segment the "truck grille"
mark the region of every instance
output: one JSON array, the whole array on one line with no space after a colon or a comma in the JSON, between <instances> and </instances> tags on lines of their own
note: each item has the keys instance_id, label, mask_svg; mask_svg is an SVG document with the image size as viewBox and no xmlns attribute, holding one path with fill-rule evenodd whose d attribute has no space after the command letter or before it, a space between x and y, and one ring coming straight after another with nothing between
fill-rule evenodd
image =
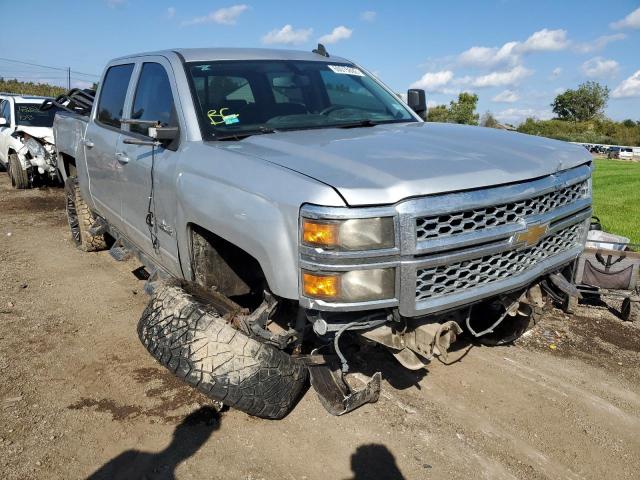
<instances>
[{"instance_id":1,"label":"truck grille","mask_svg":"<svg viewBox=\"0 0 640 480\"><path fill-rule=\"evenodd\" d=\"M556 208L568 205L583 197L587 191L588 187L587 180L555 191L531 198L493 206L434 216L424 216L416 219L416 240L421 241L450 236L518 222L524 218L535 215L546 213Z\"/></svg>"},{"instance_id":2,"label":"truck grille","mask_svg":"<svg viewBox=\"0 0 640 480\"><path fill-rule=\"evenodd\" d=\"M451 264L417 270L416 301L429 299L459 292L499 280L503 280L521 273L543 260L568 250L575 246L581 244L584 224L580 223L556 232L543 239L535 246L521 250L511 250Z\"/></svg>"}]
</instances>

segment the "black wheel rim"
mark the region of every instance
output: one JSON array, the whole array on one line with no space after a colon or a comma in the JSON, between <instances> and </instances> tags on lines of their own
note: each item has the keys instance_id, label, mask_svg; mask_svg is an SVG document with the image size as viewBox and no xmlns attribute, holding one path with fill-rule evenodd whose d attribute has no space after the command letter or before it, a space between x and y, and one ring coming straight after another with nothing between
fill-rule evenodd
<instances>
[{"instance_id":1,"label":"black wheel rim","mask_svg":"<svg viewBox=\"0 0 640 480\"><path fill-rule=\"evenodd\" d=\"M81 237L79 223L75 201L75 193L68 187L66 194L66 209L69 226L71 231L72 237L76 245L80 245L81 241Z\"/></svg>"}]
</instances>

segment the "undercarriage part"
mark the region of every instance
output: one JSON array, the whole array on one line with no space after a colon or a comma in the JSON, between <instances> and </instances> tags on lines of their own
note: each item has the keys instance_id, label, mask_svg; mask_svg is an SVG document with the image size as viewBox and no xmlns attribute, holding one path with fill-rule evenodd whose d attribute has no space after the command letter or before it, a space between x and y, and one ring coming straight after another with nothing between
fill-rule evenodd
<instances>
[{"instance_id":1,"label":"undercarriage part","mask_svg":"<svg viewBox=\"0 0 640 480\"><path fill-rule=\"evenodd\" d=\"M207 291L202 298L197 290L187 291L183 286L165 282L157 282L154 286L151 299L138 324L138 334L141 341L154 358L173 373L211 398L252 415L264 418L277 419L284 417L296 402L306 384L307 368L304 363L273 346L260 342L237 330L230 323L230 318L242 309L224 296Z\"/></svg>"},{"instance_id":2,"label":"undercarriage part","mask_svg":"<svg viewBox=\"0 0 640 480\"><path fill-rule=\"evenodd\" d=\"M376 403L380 395L381 373L377 371L361 390L353 390L345 380L344 373L335 359L329 356L318 356L318 350L313 350L312 356L321 357L322 361L308 363L311 384L316 392L323 407L332 415L339 416L349 412L367 403Z\"/></svg>"},{"instance_id":3,"label":"undercarriage part","mask_svg":"<svg viewBox=\"0 0 640 480\"><path fill-rule=\"evenodd\" d=\"M235 315L231 321L235 327L251 337L255 337L280 349L284 349L297 340L298 336L297 332L293 329L285 330L270 319L278 305L274 297L268 292L264 292L265 299L261 305L249 315Z\"/></svg>"},{"instance_id":4,"label":"undercarriage part","mask_svg":"<svg viewBox=\"0 0 640 480\"><path fill-rule=\"evenodd\" d=\"M546 303L541 287L537 284L524 291L516 292L500 296L491 301L480 303L469 308L465 323L467 332L482 344L491 345L502 345L511 343L536 324L543 314Z\"/></svg>"},{"instance_id":5,"label":"undercarriage part","mask_svg":"<svg viewBox=\"0 0 640 480\"><path fill-rule=\"evenodd\" d=\"M132 257L132 252L130 251L124 246L116 242L109 250L110 256L117 261L125 261Z\"/></svg>"},{"instance_id":6,"label":"undercarriage part","mask_svg":"<svg viewBox=\"0 0 640 480\"><path fill-rule=\"evenodd\" d=\"M413 370L417 370L426 366L428 362L435 355L440 356L446 362L449 348L456 340L462 330L456 322L451 320L443 323L421 323L415 324L415 321L408 320L403 329L399 330L393 325L383 325L362 334L365 338L388 347L396 359L406 368Z\"/></svg>"},{"instance_id":7,"label":"undercarriage part","mask_svg":"<svg viewBox=\"0 0 640 480\"><path fill-rule=\"evenodd\" d=\"M68 177L65 184L66 206L67 217L73 240L76 245L80 250L88 252L97 251L106 249L106 243L103 235L91 235L88 230L96 220L82 197L77 181L76 177Z\"/></svg>"}]
</instances>

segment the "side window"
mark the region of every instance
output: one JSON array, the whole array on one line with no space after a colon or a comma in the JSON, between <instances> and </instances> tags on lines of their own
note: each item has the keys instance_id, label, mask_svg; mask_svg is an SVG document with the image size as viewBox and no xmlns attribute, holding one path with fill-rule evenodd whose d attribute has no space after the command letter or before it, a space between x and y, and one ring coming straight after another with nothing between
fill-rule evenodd
<instances>
[{"instance_id":1,"label":"side window","mask_svg":"<svg viewBox=\"0 0 640 480\"><path fill-rule=\"evenodd\" d=\"M110 67L107 72L103 83L100 97L98 107L97 119L100 123L118 128L122 125L120 121L122 117L127 90L134 66L133 64L127 64Z\"/></svg>"},{"instance_id":2,"label":"side window","mask_svg":"<svg viewBox=\"0 0 640 480\"><path fill-rule=\"evenodd\" d=\"M271 85L274 97L275 103L295 103L304 104L303 88L310 84L309 78L306 76L286 74L280 74L268 73L267 77Z\"/></svg>"},{"instance_id":3,"label":"side window","mask_svg":"<svg viewBox=\"0 0 640 480\"><path fill-rule=\"evenodd\" d=\"M164 67L157 63L144 63L141 72L136 89L135 93L131 118L136 119L155 121L159 121L162 126L177 126L176 112L173 97L169 80L167 73ZM140 125L130 124L130 131L146 135L148 132L148 128Z\"/></svg>"},{"instance_id":4,"label":"side window","mask_svg":"<svg viewBox=\"0 0 640 480\"><path fill-rule=\"evenodd\" d=\"M8 127L11 123L11 111L10 104L9 100L3 100L2 103L0 111L0 116L6 119L7 121L7 125Z\"/></svg>"}]
</instances>

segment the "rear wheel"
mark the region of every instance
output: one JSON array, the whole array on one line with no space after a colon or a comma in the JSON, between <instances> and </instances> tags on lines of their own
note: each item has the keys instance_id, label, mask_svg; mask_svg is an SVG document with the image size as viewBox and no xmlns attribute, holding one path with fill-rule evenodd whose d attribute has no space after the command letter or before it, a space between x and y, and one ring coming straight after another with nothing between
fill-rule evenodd
<instances>
[{"instance_id":1,"label":"rear wheel","mask_svg":"<svg viewBox=\"0 0 640 480\"><path fill-rule=\"evenodd\" d=\"M12 184L15 188L20 189L26 189L30 187L29 179L27 171L22 169L22 166L18 157L17 154L9 154L9 166L8 171L11 178Z\"/></svg>"},{"instance_id":2,"label":"rear wheel","mask_svg":"<svg viewBox=\"0 0 640 480\"><path fill-rule=\"evenodd\" d=\"M67 217L73 240L76 245L80 250L88 252L103 250L107 248L104 235L91 235L89 229L96 219L84 201L81 194L79 186L75 177L68 177L65 185L66 207Z\"/></svg>"},{"instance_id":3,"label":"rear wheel","mask_svg":"<svg viewBox=\"0 0 640 480\"><path fill-rule=\"evenodd\" d=\"M628 297L623 300L622 305L621 312L621 316L623 320L632 322L640 320L640 304L638 301L634 301Z\"/></svg>"}]
</instances>

